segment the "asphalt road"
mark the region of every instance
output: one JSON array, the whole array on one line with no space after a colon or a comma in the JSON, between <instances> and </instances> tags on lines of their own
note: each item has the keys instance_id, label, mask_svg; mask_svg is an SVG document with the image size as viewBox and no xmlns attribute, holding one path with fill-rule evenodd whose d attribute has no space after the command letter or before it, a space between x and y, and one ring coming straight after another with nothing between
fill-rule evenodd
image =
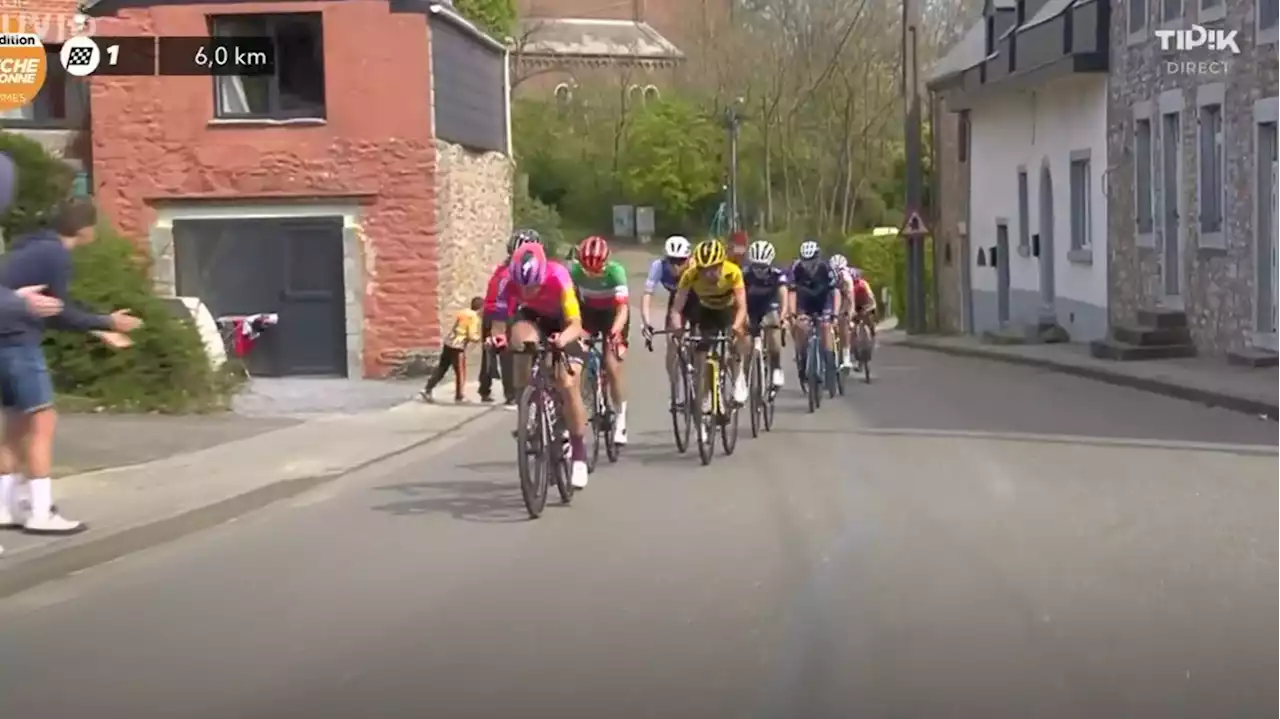
<instances>
[{"instance_id":1,"label":"asphalt road","mask_svg":"<svg viewBox=\"0 0 1280 719\"><path fill-rule=\"evenodd\" d=\"M567 508L553 507L536 523L524 519L507 434L515 416L497 410L455 438L359 472L302 498L0 602L0 696L5 715L27 719L342 718L795 719L1270 718L1277 715L1277 426L1251 417L1031 369L885 346L877 360L878 381L809 416L793 387L783 394L775 433L752 441L745 430L737 453L705 468L672 448L655 357L633 354L632 445Z\"/></svg>"}]
</instances>

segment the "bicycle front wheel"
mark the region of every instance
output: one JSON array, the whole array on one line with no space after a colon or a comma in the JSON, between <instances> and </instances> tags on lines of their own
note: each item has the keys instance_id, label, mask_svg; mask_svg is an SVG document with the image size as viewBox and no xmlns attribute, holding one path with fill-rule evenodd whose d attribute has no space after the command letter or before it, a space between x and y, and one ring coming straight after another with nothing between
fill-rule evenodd
<instances>
[{"instance_id":1,"label":"bicycle front wheel","mask_svg":"<svg viewBox=\"0 0 1280 719\"><path fill-rule=\"evenodd\" d=\"M715 416L716 399L715 394L718 390L716 384L716 368L712 359L708 359L701 369L695 372L694 384L698 391L690 395L689 404L691 410L692 424L695 430L700 460L703 465L709 465L714 455L715 439L712 433L711 419ZM709 396L712 410L709 414L703 411L703 398Z\"/></svg>"},{"instance_id":2,"label":"bicycle front wheel","mask_svg":"<svg viewBox=\"0 0 1280 719\"><path fill-rule=\"evenodd\" d=\"M543 400L537 388L531 385L525 388L517 402L517 457L522 496L530 518L537 519L545 508L548 490L547 453L552 450L548 447L549 428L545 426L541 404Z\"/></svg>"},{"instance_id":3,"label":"bicycle front wheel","mask_svg":"<svg viewBox=\"0 0 1280 719\"><path fill-rule=\"evenodd\" d=\"M586 414L586 427L591 436L591 447L587 455L587 461L588 471L593 473L596 468L600 452L601 438L600 425L604 423L602 418L599 414L598 387L598 366L595 362L593 357L589 356L587 361L584 365L585 375L582 379L580 394Z\"/></svg>"},{"instance_id":4,"label":"bicycle front wheel","mask_svg":"<svg viewBox=\"0 0 1280 719\"><path fill-rule=\"evenodd\" d=\"M763 372L761 354L757 351L753 353L752 360L749 365L750 370L749 387L749 407L751 436L754 438L758 437L764 411L765 397L764 399L762 376Z\"/></svg>"},{"instance_id":5,"label":"bicycle front wheel","mask_svg":"<svg viewBox=\"0 0 1280 719\"><path fill-rule=\"evenodd\" d=\"M670 409L674 439L678 453L682 454L687 451L689 444L689 435L692 424L692 416L690 411L692 392L688 366L682 354L678 357L678 367L675 378L670 382ZM683 403L679 400L683 392Z\"/></svg>"},{"instance_id":6,"label":"bicycle front wheel","mask_svg":"<svg viewBox=\"0 0 1280 719\"><path fill-rule=\"evenodd\" d=\"M739 407L737 403L732 401L726 402L726 398L731 398L731 386L728 378L731 374L722 370L719 373L718 405L721 443L726 456L732 455L736 447L739 425Z\"/></svg>"}]
</instances>

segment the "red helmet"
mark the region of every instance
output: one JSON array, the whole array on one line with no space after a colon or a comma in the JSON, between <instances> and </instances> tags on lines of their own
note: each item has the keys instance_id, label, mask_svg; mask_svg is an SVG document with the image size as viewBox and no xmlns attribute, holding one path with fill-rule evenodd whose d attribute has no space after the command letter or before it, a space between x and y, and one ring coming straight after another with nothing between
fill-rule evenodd
<instances>
[{"instance_id":1,"label":"red helmet","mask_svg":"<svg viewBox=\"0 0 1280 719\"><path fill-rule=\"evenodd\" d=\"M599 236L592 236L583 240L578 247L578 261L585 270L593 274L598 274L603 272L605 265L609 258L609 250L606 240Z\"/></svg>"}]
</instances>

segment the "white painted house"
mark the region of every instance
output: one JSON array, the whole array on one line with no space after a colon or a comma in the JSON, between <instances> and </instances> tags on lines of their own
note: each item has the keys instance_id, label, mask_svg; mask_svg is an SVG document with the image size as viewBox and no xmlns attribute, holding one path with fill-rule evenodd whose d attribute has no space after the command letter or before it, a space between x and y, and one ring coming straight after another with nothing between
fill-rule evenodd
<instances>
[{"instance_id":1,"label":"white painted house","mask_svg":"<svg viewBox=\"0 0 1280 719\"><path fill-rule=\"evenodd\" d=\"M981 22L937 65L929 86L946 97L947 108L960 112L960 152L969 172L967 236L962 255L969 265L960 273L968 331L979 333L1007 328L1020 330L1056 324L1067 330L1075 342L1105 338L1108 328L1107 229L1105 179L1107 151L1107 64L1108 0L989 0Z\"/></svg>"}]
</instances>

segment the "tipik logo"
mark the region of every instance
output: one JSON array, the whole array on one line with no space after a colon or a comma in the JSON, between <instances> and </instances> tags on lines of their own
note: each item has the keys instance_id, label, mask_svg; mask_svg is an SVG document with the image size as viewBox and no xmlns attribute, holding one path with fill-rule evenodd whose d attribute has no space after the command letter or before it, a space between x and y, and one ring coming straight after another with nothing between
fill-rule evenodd
<instances>
[{"instance_id":1,"label":"tipik logo","mask_svg":"<svg viewBox=\"0 0 1280 719\"><path fill-rule=\"evenodd\" d=\"M1227 31L1216 29L1209 29L1199 25L1193 24L1189 30L1157 30L1153 33L1159 38L1162 51L1174 50L1187 51L1203 47L1217 51L1230 51L1234 54L1240 54L1240 50L1236 42L1237 30Z\"/></svg>"}]
</instances>

